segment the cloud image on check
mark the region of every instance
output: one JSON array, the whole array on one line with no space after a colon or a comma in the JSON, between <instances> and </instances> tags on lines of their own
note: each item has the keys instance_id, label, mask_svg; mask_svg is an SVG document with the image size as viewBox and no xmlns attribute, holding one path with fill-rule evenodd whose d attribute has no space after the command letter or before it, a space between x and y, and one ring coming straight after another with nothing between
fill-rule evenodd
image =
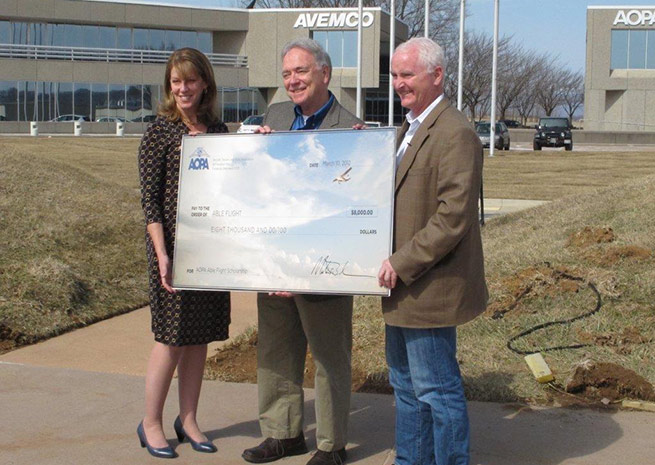
<instances>
[{"instance_id":1,"label":"cloud image on check","mask_svg":"<svg viewBox=\"0 0 655 465\"><path fill-rule=\"evenodd\" d=\"M390 255L395 143L395 129L372 130L296 131L269 134L224 135L184 138L180 173L180 187L174 273L174 286L182 288L210 289L285 290L300 292L376 294L386 295L387 291L378 287L376 275L382 260ZM200 147L206 155L208 163L199 163L192 158ZM207 169L192 169L206 164Z\"/></svg>"}]
</instances>

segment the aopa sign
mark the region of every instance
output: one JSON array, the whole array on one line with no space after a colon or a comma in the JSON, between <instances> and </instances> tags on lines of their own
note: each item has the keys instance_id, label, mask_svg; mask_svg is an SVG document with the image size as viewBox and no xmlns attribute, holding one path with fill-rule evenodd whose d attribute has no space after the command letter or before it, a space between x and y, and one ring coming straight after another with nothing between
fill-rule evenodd
<instances>
[{"instance_id":1,"label":"aopa sign","mask_svg":"<svg viewBox=\"0 0 655 465\"><path fill-rule=\"evenodd\" d=\"M629 11L619 10L613 24L618 26L619 24L632 26L645 25L651 25L655 24L655 11L651 10L638 10L634 9Z\"/></svg>"},{"instance_id":2,"label":"aopa sign","mask_svg":"<svg viewBox=\"0 0 655 465\"><path fill-rule=\"evenodd\" d=\"M357 27L359 16L357 12L341 13L333 12L331 13L325 12L319 13L300 13L294 25L294 28L312 28L316 27L323 28L332 28ZM374 20L374 15L370 12L364 12L363 15L362 27L370 27Z\"/></svg>"}]
</instances>

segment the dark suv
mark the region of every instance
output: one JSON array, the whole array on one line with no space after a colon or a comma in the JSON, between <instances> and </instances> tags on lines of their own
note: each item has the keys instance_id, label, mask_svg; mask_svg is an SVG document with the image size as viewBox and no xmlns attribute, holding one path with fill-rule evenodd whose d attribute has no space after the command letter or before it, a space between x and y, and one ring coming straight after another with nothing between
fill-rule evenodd
<instances>
[{"instance_id":1,"label":"dark suv","mask_svg":"<svg viewBox=\"0 0 655 465\"><path fill-rule=\"evenodd\" d=\"M573 147L573 142L571 130L571 126L567 118L559 117L545 117L540 118L533 141L533 150L540 150L544 147L560 147L564 146L566 151L571 151Z\"/></svg>"}]
</instances>

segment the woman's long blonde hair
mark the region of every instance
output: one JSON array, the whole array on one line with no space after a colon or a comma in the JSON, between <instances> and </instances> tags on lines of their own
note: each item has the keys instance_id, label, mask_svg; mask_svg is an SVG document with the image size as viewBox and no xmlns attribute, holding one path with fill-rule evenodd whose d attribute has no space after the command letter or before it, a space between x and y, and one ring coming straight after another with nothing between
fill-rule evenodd
<instances>
[{"instance_id":1,"label":"woman's long blonde hair","mask_svg":"<svg viewBox=\"0 0 655 465\"><path fill-rule=\"evenodd\" d=\"M201 52L192 48L182 48L173 52L169 58L166 66L164 87L165 89L165 94L158 110L159 115L173 121L182 120L182 115L178 109L171 88L171 73L175 68L182 78L186 78L194 72L202 79L207 86L201 98L197 112L198 120L206 125L214 124L219 121L216 105L217 97L217 89L212 67L206 56Z\"/></svg>"}]
</instances>

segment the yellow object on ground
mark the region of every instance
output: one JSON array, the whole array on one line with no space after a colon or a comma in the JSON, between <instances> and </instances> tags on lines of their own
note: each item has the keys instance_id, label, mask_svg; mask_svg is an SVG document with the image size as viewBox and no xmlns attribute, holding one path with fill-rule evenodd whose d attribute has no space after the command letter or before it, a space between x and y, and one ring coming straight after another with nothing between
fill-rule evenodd
<instances>
[{"instance_id":1,"label":"yellow object on ground","mask_svg":"<svg viewBox=\"0 0 655 465\"><path fill-rule=\"evenodd\" d=\"M536 379L540 383L546 383L555 379L550 369L540 353L535 353L525 356L525 360L532 372Z\"/></svg>"}]
</instances>

